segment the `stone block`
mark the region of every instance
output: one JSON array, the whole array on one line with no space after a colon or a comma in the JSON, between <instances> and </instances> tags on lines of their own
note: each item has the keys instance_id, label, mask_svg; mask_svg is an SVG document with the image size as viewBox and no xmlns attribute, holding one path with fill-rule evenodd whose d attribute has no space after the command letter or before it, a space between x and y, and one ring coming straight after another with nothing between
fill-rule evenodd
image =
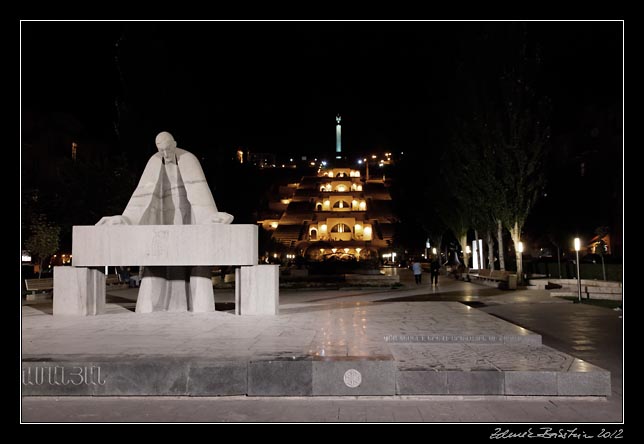
<instances>
[{"instance_id":1,"label":"stone block","mask_svg":"<svg viewBox=\"0 0 644 444\"><path fill-rule=\"evenodd\" d=\"M396 371L396 395L443 395L448 393L447 380L447 373L443 371L426 370L418 371Z\"/></svg>"},{"instance_id":2,"label":"stone block","mask_svg":"<svg viewBox=\"0 0 644 444\"><path fill-rule=\"evenodd\" d=\"M88 359L84 361L51 360L43 361L24 361L22 365L22 394L28 396L210 396L246 395L247 391L247 361L205 361L188 358L173 358L167 357L135 359L125 357L120 360Z\"/></svg>"},{"instance_id":3,"label":"stone block","mask_svg":"<svg viewBox=\"0 0 644 444\"><path fill-rule=\"evenodd\" d=\"M558 391L557 386L557 372L547 371L533 371L505 371L505 395L539 396L556 396Z\"/></svg>"},{"instance_id":4,"label":"stone block","mask_svg":"<svg viewBox=\"0 0 644 444\"><path fill-rule=\"evenodd\" d=\"M369 395L390 396L394 395L396 390L394 360L364 359L356 358L354 359L326 359L313 361L313 396L328 396Z\"/></svg>"},{"instance_id":5,"label":"stone block","mask_svg":"<svg viewBox=\"0 0 644 444\"><path fill-rule=\"evenodd\" d=\"M102 314L105 309L105 294L106 288L105 275L99 271L86 268L63 266L55 266L54 271L53 315L73 315L82 316Z\"/></svg>"},{"instance_id":6,"label":"stone block","mask_svg":"<svg viewBox=\"0 0 644 444\"><path fill-rule=\"evenodd\" d=\"M308 360L286 360L262 360L249 362L248 369L248 396L312 396L312 361Z\"/></svg>"},{"instance_id":7,"label":"stone block","mask_svg":"<svg viewBox=\"0 0 644 444\"><path fill-rule=\"evenodd\" d=\"M504 381L503 372L490 370L491 371L447 371L447 378L448 393L456 395L504 395Z\"/></svg>"},{"instance_id":8,"label":"stone block","mask_svg":"<svg viewBox=\"0 0 644 444\"><path fill-rule=\"evenodd\" d=\"M188 376L187 393L190 396L223 396L246 395L248 388L248 365L246 361L204 362L197 361L190 364Z\"/></svg>"},{"instance_id":9,"label":"stone block","mask_svg":"<svg viewBox=\"0 0 644 444\"><path fill-rule=\"evenodd\" d=\"M611 393L611 387L610 372L584 361L576 359L566 373L562 372L558 373L557 386L559 396L609 396Z\"/></svg>"},{"instance_id":10,"label":"stone block","mask_svg":"<svg viewBox=\"0 0 644 444\"><path fill-rule=\"evenodd\" d=\"M253 225L208 224L210 225L121 225L73 226L73 266L128 266L132 265L155 266L180 266L253 265L257 263L258 253L258 227Z\"/></svg>"},{"instance_id":11,"label":"stone block","mask_svg":"<svg viewBox=\"0 0 644 444\"><path fill-rule=\"evenodd\" d=\"M239 310L238 314L245 315L277 315L279 311L279 266L275 265L256 265L248 267L241 267L238 274L239 279L236 283L236 291L239 295Z\"/></svg>"}]
</instances>

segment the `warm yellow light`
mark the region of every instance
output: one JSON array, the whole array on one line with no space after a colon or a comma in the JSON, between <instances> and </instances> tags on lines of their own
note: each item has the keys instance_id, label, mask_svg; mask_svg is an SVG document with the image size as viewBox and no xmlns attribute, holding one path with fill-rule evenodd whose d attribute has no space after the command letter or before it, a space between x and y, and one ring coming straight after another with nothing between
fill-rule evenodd
<instances>
[{"instance_id":1,"label":"warm yellow light","mask_svg":"<svg viewBox=\"0 0 644 444\"><path fill-rule=\"evenodd\" d=\"M324 254L325 250L326 249L322 248L318 250L321 252L319 253Z\"/></svg>"},{"instance_id":2,"label":"warm yellow light","mask_svg":"<svg viewBox=\"0 0 644 444\"><path fill-rule=\"evenodd\" d=\"M437 249L435 248L436 247L432 248L432 253L435 254L437 253Z\"/></svg>"},{"instance_id":3,"label":"warm yellow light","mask_svg":"<svg viewBox=\"0 0 644 444\"><path fill-rule=\"evenodd\" d=\"M376 159L378 157L376 155L372 155L371 157L372 159Z\"/></svg>"},{"instance_id":4,"label":"warm yellow light","mask_svg":"<svg viewBox=\"0 0 644 444\"><path fill-rule=\"evenodd\" d=\"M362 201L363 202L360 202L359 206L360 210L365 210L366 208L366 202Z\"/></svg>"},{"instance_id":5,"label":"warm yellow light","mask_svg":"<svg viewBox=\"0 0 644 444\"><path fill-rule=\"evenodd\" d=\"M358 247L357 249L356 247L356 251L358 255L359 255L362 249Z\"/></svg>"},{"instance_id":6,"label":"warm yellow light","mask_svg":"<svg viewBox=\"0 0 644 444\"><path fill-rule=\"evenodd\" d=\"M325 200L324 202L324 206L330 206L330 200Z\"/></svg>"},{"instance_id":7,"label":"warm yellow light","mask_svg":"<svg viewBox=\"0 0 644 444\"><path fill-rule=\"evenodd\" d=\"M347 253L349 253L350 249L348 248L344 248L344 252Z\"/></svg>"},{"instance_id":8,"label":"warm yellow light","mask_svg":"<svg viewBox=\"0 0 644 444\"><path fill-rule=\"evenodd\" d=\"M466 254L470 254L471 252L470 246L468 244L465 249L466 253Z\"/></svg>"},{"instance_id":9,"label":"warm yellow light","mask_svg":"<svg viewBox=\"0 0 644 444\"><path fill-rule=\"evenodd\" d=\"M288 204L290 203L290 199L283 199L280 201L284 204Z\"/></svg>"},{"instance_id":10,"label":"warm yellow light","mask_svg":"<svg viewBox=\"0 0 644 444\"><path fill-rule=\"evenodd\" d=\"M574 241L574 247L575 251L580 251L581 247L580 246L580 240L579 238L575 238Z\"/></svg>"},{"instance_id":11,"label":"warm yellow light","mask_svg":"<svg viewBox=\"0 0 644 444\"><path fill-rule=\"evenodd\" d=\"M332 252L335 253L336 253L337 249L338 248L332 248Z\"/></svg>"},{"instance_id":12,"label":"warm yellow light","mask_svg":"<svg viewBox=\"0 0 644 444\"><path fill-rule=\"evenodd\" d=\"M278 227L278 222L271 222L271 224L270 224L273 229L274 227L274 229Z\"/></svg>"},{"instance_id":13,"label":"warm yellow light","mask_svg":"<svg viewBox=\"0 0 644 444\"><path fill-rule=\"evenodd\" d=\"M322 224L320 227L320 231L322 232L326 232L327 230L327 226L326 224Z\"/></svg>"},{"instance_id":14,"label":"warm yellow light","mask_svg":"<svg viewBox=\"0 0 644 444\"><path fill-rule=\"evenodd\" d=\"M362 226L359 224L355 224L354 229L356 230L354 231L358 231L362 230Z\"/></svg>"},{"instance_id":15,"label":"warm yellow light","mask_svg":"<svg viewBox=\"0 0 644 444\"><path fill-rule=\"evenodd\" d=\"M524 249L523 244L524 243L520 242L518 244L517 250L519 253L523 253Z\"/></svg>"},{"instance_id":16,"label":"warm yellow light","mask_svg":"<svg viewBox=\"0 0 644 444\"><path fill-rule=\"evenodd\" d=\"M340 192L344 192L346 191L346 187L343 185L339 185L337 189Z\"/></svg>"}]
</instances>

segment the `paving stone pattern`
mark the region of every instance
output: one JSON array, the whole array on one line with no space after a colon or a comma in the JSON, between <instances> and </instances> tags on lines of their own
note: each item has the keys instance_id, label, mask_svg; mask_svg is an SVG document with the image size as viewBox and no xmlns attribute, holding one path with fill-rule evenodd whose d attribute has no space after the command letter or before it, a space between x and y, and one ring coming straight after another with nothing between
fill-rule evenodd
<instances>
[{"instance_id":1,"label":"paving stone pattern","mask_svg":"<svg viewBox=\"0 0 644 444\"><path fill-rule=\"evenodd\" d=\"M458 302L411 302L337 301L322 298L319 302L298 302L281 305L279 316L236 316L230 312L135 314L123 305L108 303L106 314L92 317L54 316L32 306L23 306L22 330L23 376L23 395L179 395L202 396L247 394L253 396L382 395L406 394L607 396L610 392L610 373L595 366L541 344L541 336L525 329Z\"/></svg>"}]
</instances>

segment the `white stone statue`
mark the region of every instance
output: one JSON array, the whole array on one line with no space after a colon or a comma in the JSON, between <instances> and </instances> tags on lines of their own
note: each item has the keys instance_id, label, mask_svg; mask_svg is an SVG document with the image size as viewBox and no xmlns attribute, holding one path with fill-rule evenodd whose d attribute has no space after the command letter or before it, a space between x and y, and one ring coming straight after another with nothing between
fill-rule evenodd
<instances>
[{"instance_id":1,"label":"white stone statue","mask_svg":"<svg viewBox=\"0 0 644 444\"><path fill-rule=\"evenodd\" d=\"M103 217L96 225L112 224L147 225L166 225L232 223L233 216L227 213L218 211L198 159L192 154L178 147L172 135L167 132L161 132L156 138L156 145L159 151L151 157L147 164L137 187L122 215ZM214 296L212 286L210 267L180 267L145 267L139 291L136 308L136 313L146 313L154 311L186 311L205 312L214 311Z\"/></svg>"}]
</instances>

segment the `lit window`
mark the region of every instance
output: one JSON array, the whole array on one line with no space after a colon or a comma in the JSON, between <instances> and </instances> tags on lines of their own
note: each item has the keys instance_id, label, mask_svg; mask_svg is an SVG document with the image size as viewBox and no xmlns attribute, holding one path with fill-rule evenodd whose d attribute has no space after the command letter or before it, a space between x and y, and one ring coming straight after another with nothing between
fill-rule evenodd
<instances>
[{"instance_id":1,"label":"lit window","mask_svg":"<svg viewBox=\"0 0 644 444\"><path fill-rule=\"evenodd\" d=\"M349 203L345 201L340 200L334 203L333 208L340 208L338 209L346 208L350 208L350 207Z\"/></svg>"},{"instance_id":2,"label":"lit window","mask_svg":"<svg viewBox=\"0 0 644 444\"><path fill-rule=\"evenodd\" d=\"M348 225L344 224L338 224L334 226L333 226L331 230L331 232L336 233L342 233L346 232L350 233L351 231L351 229Z\"/></svg>"}]
</instances>

